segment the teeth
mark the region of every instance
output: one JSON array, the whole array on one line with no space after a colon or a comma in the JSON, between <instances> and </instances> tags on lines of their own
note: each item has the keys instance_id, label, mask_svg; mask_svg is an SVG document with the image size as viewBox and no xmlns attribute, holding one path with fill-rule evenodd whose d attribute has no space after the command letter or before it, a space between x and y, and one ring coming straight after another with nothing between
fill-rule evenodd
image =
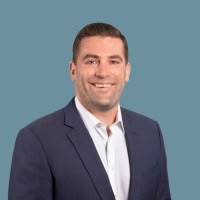
<instances>
[{"instance_id":1,"label":"teeth","mask_svg":"<svg viewBox=\"0 0 200 200\"><path fill-rule=\"evenodd\" d=\"M111 84L95 84L94 83L95 87L102 88L107 88L111 86Z\"/></svg>"}]
</instances>

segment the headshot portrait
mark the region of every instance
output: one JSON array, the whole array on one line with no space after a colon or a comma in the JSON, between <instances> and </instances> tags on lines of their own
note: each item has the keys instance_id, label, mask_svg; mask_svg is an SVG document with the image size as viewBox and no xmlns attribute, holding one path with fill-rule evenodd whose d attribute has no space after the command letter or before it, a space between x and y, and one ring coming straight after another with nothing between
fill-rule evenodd
<instances>
[{"instance_id":1,"label":"headshot portrait","mask_svg":"<svg viewBox=\"0 0 200 200\"><path fill-rule=\"evenodd\" d=\"M9 183L8 200L113 200L171 200L168 176L167 159L163 137L159 124L156 120L121 105L121 97L125 86L129 84L132 69L132 65L129 59L129 51L127 39L120 29L107 22L94 22L85 25L75 36L72 47L72 56L69 66L69 73L74 89L74 94L64 107L37 119L21 128L17 135L12 160Z\"/></svg>"},{"instance_id":2,"label":"headshot portrait","mask_svg":"<svg viewBox=\"0 0 200 200\"><path fill-rule=\"evenodd\" d=\"M1 121L0 130L0 164L1 168L0 189L0 200L172 200L199 200L200 162L199 157L200 148L199 107L200 97L199 89L200 81L200 61L199 56L200 36L199 18L200 20L199 2L194 0L188 1L174 0L162 1L103 1L71 1L26 1L1 1L0 6L0 116Z\"/></svg>"}]
</instances>

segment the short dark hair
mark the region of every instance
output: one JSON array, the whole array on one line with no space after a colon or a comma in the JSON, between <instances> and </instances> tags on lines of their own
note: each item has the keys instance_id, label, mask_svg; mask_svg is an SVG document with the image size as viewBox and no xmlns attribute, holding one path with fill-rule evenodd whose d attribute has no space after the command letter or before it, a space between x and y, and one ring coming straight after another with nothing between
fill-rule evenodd
<instances>
[{"instance_id":1,"label":"short dark hair","mask_svg":"<svg viewBox=\"0 0 200 200\"><path fill-rule=\"evenodd\" d=\"M123 43L124 47L124 53L126 64L128 61L128 46L127 41L124 35L115 27L109 24L105 23L91 23L82 28L75 38L73 45L73 62L76 63L77 61L78 54L81 40L86 37L97 36L108 37L112 37L121 39Z\"/></svg>"}]
</instances>

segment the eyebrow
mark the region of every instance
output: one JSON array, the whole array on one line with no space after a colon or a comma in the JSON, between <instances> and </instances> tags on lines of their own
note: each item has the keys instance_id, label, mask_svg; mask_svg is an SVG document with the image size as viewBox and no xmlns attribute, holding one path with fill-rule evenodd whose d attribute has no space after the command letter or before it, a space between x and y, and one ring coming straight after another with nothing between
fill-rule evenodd
<instances>
[{"instance_id":1,"label":"eyebrow","mask_svg":"<svg viewBox=\"0 0 200 200\"><path fill-rule=\"evenodd\" d=\"M108 57L110 58L108 59L119 59L122 63L123 59L120 55L113 55Z\"/></svg>"},{"instance_id":2,"label":"eyebrow","mask_svg":"<svg viewBox=\"0 0 200 200\"><path fill-rule=\"evenodd\" d=\"M93 58L98 59L100 57L98 55L92 54L86 54L82 59L83 61L89 58Z\"/></svg>"}]
</instances>

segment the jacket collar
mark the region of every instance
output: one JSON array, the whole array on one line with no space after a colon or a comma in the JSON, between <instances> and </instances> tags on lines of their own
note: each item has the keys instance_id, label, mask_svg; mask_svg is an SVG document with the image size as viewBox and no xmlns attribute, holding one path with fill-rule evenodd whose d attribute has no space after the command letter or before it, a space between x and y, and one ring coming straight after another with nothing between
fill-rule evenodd
<instances>
[{"instance_id":1,"label":"jacket collar","mask_svg":"<svg viewBox=\"0 0 200 200\"><path fill-rule=\"evenodd\" d=\"M64 122L67 127L68 127L68 131L66 131L66 135L73 145L75 149L79 155L81 160L87 171L98 193L102 200L113 200L115 199L109 180L106 172L101 161L97 151L91 138L78 112L75 105L74 99L72 99L68 105L64 108L65 117Z\"/></svg>"}]
</instances>

